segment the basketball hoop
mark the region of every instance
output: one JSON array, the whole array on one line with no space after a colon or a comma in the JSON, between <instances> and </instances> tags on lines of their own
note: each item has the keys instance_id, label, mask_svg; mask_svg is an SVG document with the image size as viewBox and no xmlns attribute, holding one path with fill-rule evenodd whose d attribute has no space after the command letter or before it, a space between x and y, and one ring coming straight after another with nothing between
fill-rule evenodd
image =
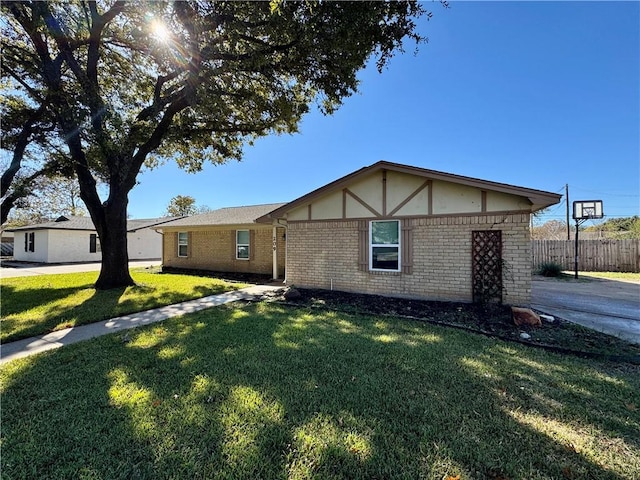
<instances>
[{"instance_id":1,"label":"basketball hoop","mask_svg":"<svg viewBox=\"0 0 640 480\"><path fill-rule=\"evenodd\" d=\"M604 218L602 200L590 200L586 201L573 201L573 218L576 222L575 243L575 260L574 264L575 270L575 278L578 279L578 262L579 258L578 253L578 248L579 244L578 239L579 226L587 220L592 219L599 219Z\"/></svg>"},{"instance_id":2,"label":"basketball hoop","mask_svg":"<svg viewBox=\"0 0 640 480\"><path fill-rule=\"evenodd\" d=\"M603 208L601 200L591 200L587 201L573 201L573 219L577 221L577 222L581 220L584 221L590 219L599 219L603 218Z\"/></svg>"}]
</instances>

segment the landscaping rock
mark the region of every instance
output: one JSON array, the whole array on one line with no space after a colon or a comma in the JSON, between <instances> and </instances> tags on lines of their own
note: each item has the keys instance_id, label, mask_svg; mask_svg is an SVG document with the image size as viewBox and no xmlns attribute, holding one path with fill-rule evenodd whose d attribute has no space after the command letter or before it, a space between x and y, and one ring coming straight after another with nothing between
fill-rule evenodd
<instances>
[{"instance_id":1,"label":"landscaping rock","mask_svg":"<svg viewBox=\"0 0 640 480\"><path fill-rule=\"evenodd\" d=\"M530 309L517 307L512 307L512 315L515 325L520 326L526 325L527 326L541 326L542 324L540 317L534 312Z\"/></svg>"},{"instance_id":2,"label":"landscaping rock","mask_svg":"<svg viewBox=\"0 0 640 480\"><path fill-rule=\"evenodd\" d=\"M531 335L527 334L529 333L522 332L521 334L520 332L520 338L524 340L528 340L531 339Z\"/></svg>"},{"instance_id":3,"label":"landscaping rock","mask_svg":"<svg viewBox=\"0 0 640 480\"><path fill-rule=\"evenodd\" d=\"M555 318L553 316L544 314L540 314L539 316L541 320L542 320L548 323L553 323L555 322Z\"/></svg>"},{"instance_id":4,"label":"landscaping rock","mask_svg":"<svg viewBox=\"0 0 640 480\"><path fill-rule=\"evenodd\" d=\"M283 295L286 300L293 300L298 299L302 297L301 293L294 287L290 287L286 288L284 293Z\"/></svg>"}]
</instances>

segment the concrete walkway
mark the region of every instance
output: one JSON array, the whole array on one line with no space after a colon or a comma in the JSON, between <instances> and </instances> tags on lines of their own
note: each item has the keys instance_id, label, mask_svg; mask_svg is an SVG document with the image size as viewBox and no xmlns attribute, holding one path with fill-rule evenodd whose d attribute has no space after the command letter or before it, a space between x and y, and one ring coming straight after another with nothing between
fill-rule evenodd
<instances>
[{"instance_id":1,"label":"concrete walkway","mask_svg":"<svg viewBox=\"0 0 640 480\"><path fill-rule=\"evenodd\" d=\"M205 297L159 308L86 325L64 329L40 336L0 345L0 365L12 360L32 355L103 335L154 323L173 317L190 313L232 302L255 298L282 288L282 284L272 285L255 285L234 291Z\"/></svg>"}]
</instances>

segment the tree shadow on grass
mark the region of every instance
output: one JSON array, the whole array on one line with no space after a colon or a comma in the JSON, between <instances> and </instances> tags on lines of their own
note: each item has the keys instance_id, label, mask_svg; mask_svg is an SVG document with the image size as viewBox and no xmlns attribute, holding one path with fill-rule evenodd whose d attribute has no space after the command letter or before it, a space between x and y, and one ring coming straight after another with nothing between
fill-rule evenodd
<instances>
[{"instance_id":1,"label":"tree shadow on grass","mask_svg":"<svg viewBox=\"0 0 640 480\"><path fill-rule=\"evenodd\" d=\"M31 289L21 290L17 296L30 299L31 308L25 311L18 311L13 315L3 312L2 325L2 343L13 341L62 329L109 319L119 310L119 302L127 287L122 287L106 290L95 290L91 284L85 287L56 289L48 295L47 289ZM39 299L34 302L33 298Z\"/></svg>"},{"instance_id":2,"label":"tree shadow on grass","mask_svg":"<svg viewBox=\"0 0 640 480\"><path fill-rule=\"evenodd\" d=\"M228 287L223 284L218 285L194 286L188 294L157 288L142 284L105 290L95 290L92 283L68 288L56 288L38 287L17 290L10 286L3 286L2 325L1 343L5 343L48 333L62 329L101 321L124 315L140 312L154 308L227 291Z\"/></svg>"},{"instance_id":3,"label":"tree shadow on grass","mask_svg":"<svg viewBox=\"0 0 640 480\"><path fill-rule=\"evenodd\" d=\"M117 316L148 310L160 306L169 305L178 303L196 298L223 293L230 290L225 284L218 285L194 286L188 295L180 292L171 291L169 292L142 284L137 284L128 288L132 294L141 294L140 297L127 299L120 299L115 306L110 318Z\"/></svg>"},{"instance_id":4,"label":"tree shadow on grass","mask_svg":"<svg viewBox=\"0 0 640 480\"><path fill-rule=\"evenodd\" d=\"M93 288L93 282L87 282L86 284L65 288L58 288L48 287L44 284L40 286L32 288L17 288L11 285L2 285L2 315L3 317L23 312L26 309L33 308L34 304L34 299L37 299L37 305L56 302L66 298L74 294L80 290Z\"/></svg>"},{"instance_id":5,"label":"tree shadow on grass","mask_svg":"<svg viewBox=\"0 0 640 480\"><path fill-rule=\"evenodd\" d=\"M238 308L221 307L133 331L125 344L122 335L112 335L23 361L14 362L3 368L3 470L10 478L32 478L47 473L56 477L163 478L439 478L459 474L466 478L624 478L625 457L640 456L637 438L638 414L609 398L615 397L640 406L638 386L629 373L610 371L610 365L571 359L445 329L408 322L262 305ZM614 471L600 466L589 449L598 447L606 457L621 449ZM587 442L594 431L614 445L594 447Z\"/></svg>"}]
</instances>

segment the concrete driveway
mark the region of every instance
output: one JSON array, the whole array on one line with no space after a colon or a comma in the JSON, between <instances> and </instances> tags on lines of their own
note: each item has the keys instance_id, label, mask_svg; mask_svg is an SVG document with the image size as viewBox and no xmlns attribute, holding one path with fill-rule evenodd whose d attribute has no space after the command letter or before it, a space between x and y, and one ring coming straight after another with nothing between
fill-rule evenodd
<instances>
[{"instance_id":1,"label":"concrete driveway","mask_svg":"<svg viewBox=\"0 0 640 480\"><path fill-rule=\"evenodd\" d=\"M49 264L18 262L3 260L0 266L0 278L5 278L51 274L80 272L99 271L101 267L101 262L83 263ZM161 264L161 260L137 260L129 262L129 268L142 268Z\"/></svg>"},{"instance_id":2,"label":"concrete driveway","mask_svg":"<svg viewBox=\"0 0 640 480\"><path fill-rule=\"evenodd\" d=\"M577 280L573 279L560 279L540 277L534 277L532 284L532 307L538 310L601 332L621 338L634 343L640 344L640 283L582 277Z\"/></svg>"}]
</instances>

